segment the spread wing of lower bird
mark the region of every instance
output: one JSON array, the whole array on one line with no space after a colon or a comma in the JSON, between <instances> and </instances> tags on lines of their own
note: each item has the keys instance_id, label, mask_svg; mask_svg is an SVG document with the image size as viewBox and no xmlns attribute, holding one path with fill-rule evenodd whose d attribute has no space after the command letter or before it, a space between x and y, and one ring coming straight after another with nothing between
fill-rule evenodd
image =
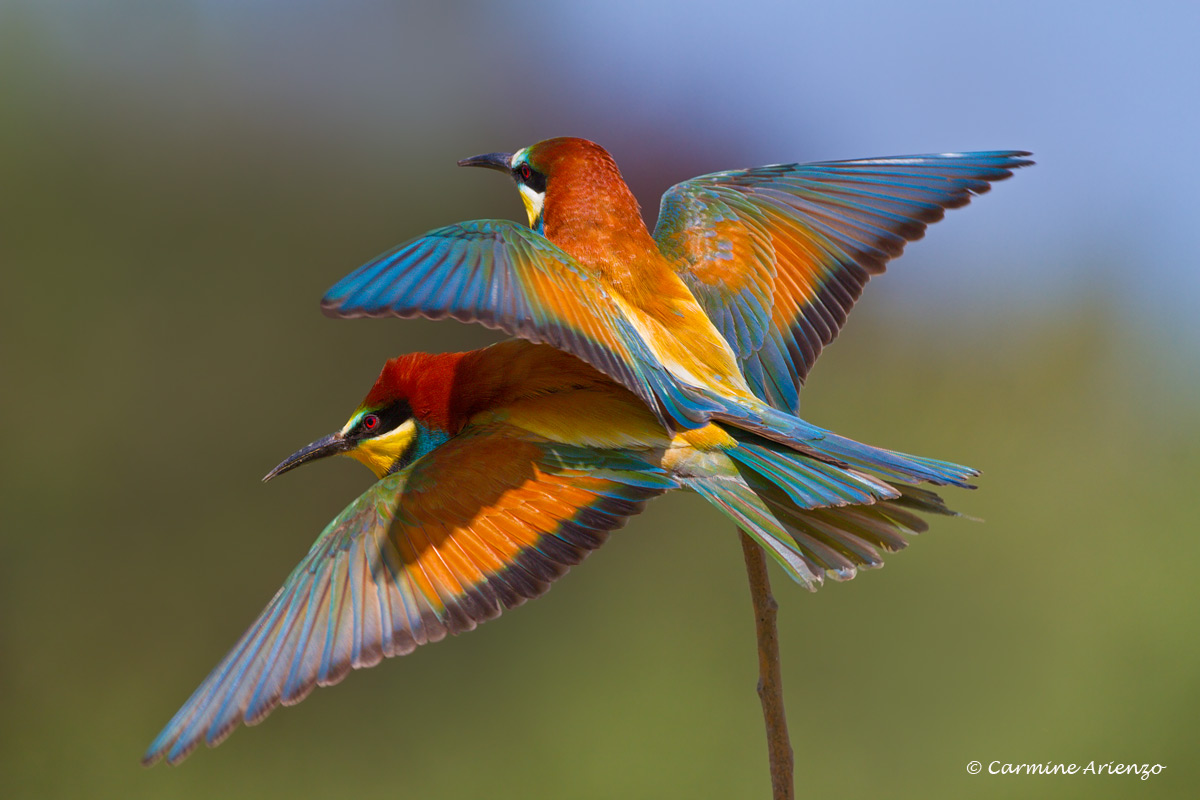
<instances>
[{"instance_id":1,"label":"spread wing of lower bird","mask_svg":"<svg viewBox=\"0 0 1200 800\"><path fill-rule=\"evenodd\" d=\"M927 226L943 217L945 209L963 206L1017 168L1031 164L1023 151L991 151L768 166L705 175L675 185L663 196L655 236L661 251L678 265L679 273L738 356L751 387L763 399L782 410L797 412L801 385L823 347L833 341L870 276L884 272L886 262L900 254L907 242L921 238Z\"/></svg>"},{"instance_id":2,"label":"spread wing of lower bird","mask_svg":"<svg viewBox=\"0 0 1200 800\"><path fill-rule=\"evenodd\" d=\"M642 509L643 501L676 485L658 469L612 451L574 448L501 435L501 425L450 442L408 468L382 478L332 521L263 612L152 743L142 762L181 761L202 741L213 747L240 723L255 724L277 706L298 703L315 687L338 683L351 669L373 666L385 657L409 653L419 645L462 632L546 591L550 583L604 542L606 535Z\"/></svg>"},{"instance_id":3,"label":"spread wing of lower bird","mask_svg":"<svg viewBox=\"0 0 1200 800\"><path fill-rule=\"evenodd\" d=\"M703 401L684 395L651 352L608 292L574 258L530 228L507 220L475 220L433 230L368 262L332 287L322 300L322 311L336 317L384 316L441 318L480 323L535 342L544 342L581 358L635 392L668 427L688 426L688 420L705 420Z\"/></svg>"}]
</instances>

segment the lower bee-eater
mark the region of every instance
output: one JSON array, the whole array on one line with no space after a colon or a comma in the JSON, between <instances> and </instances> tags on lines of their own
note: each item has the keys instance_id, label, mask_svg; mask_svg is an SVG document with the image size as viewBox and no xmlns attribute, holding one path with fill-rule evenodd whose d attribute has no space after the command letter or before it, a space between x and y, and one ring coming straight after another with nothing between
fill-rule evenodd
<instances>
[{"instance_id":1,"label":"lower bee-eater","mask_svg":"<svg viewBox=\"0 0 1200 800\"><path fill-rule=\"evenodd\" d=\"M677 184L664 195L654 235L645 227L638 204L610 155L595 142L558 137L509 153L488 153L458 163L500 170L516 181L531 227L501 220L478 220L434 230L373 260L336 284L325 296L321 307L333 316L419 316L476 321L534 341L543 341L581 357L640 396L670 430L686 430L717 419L807 452L898 478L964 485L968 476L949 464L862 445L797 418L799 388L822 348L833 340L866 282L949 208L962 206L1028 162L1023 151L960 153L768 166L705 175Z\"/></svg>"},{"instance_id":2,"label":"lower bee-eater","mask_svg":"<svg viewBox=\"0 0 1200 800\"><path fill-rule=\"evenodd\" d=\"M259 617L150 745L143 762L183 760L199 743L218 744L240 723L256 724L278 705L299 703L315 686L337 683L350 671L469 629L541 593L653 497L674 488L692 488L738 524L801 584L814 589L826 576L845 581L861 567L881 566L881 552L903 548L906 535L926 529L916 512L951 514L936 493L805 454L735 427L714 423L673 433L632 393L569 353L515 339L469 353L406 355L388 362L366 397L341 429L297 451L269 473L264 481L315 459L342 454L362 461L378 481L329 524Z\"/></svg>"}]
</instances>

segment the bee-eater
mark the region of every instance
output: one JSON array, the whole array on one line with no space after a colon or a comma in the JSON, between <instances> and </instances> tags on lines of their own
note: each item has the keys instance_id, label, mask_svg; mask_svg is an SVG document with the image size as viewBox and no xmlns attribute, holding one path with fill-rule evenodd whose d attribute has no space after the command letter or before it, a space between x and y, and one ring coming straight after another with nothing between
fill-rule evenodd
<instances>
[{"instance_id":1,"label":"bee-eater","mask_svg":"<svg viewBox=\"0 0 1200 800\"><path fill-rule=\"evenodd\" d=\"M344 427L290 455L263 480L332 454L354 457L368 467L379 480L329 524L268 606L153 742L143 760L179 762L201 742L217 745L241 722L254 725L278 705L299 703L315 686L337 683L350 671L467 630L541 593L656 495L680 486L699 493L763 545L794 579L813 589L827 576L844 581L861 568L882 565L880 553L905 547L905 535L926 529L916 512L951 514L936 493L827 462L722 423L669 432L639 398L581 360L550 347L513 339L472 353L413 354L390 360Z\"/></svg>"},{"instance_id":2,"label":"bee-eater","mask_svg":"<svg viewBox=\"0 0 1200 800\"><path fill-rule=\"evenodd\" d=\"M547 140L512 153L491 153L464 159L458 164L498 169L516 181L531 227L502 220L478 220L434 230L376 258L333 286L321 305L332 316L448 317L477 322L572 352L641 396L668 429L687 430L717 419L820 457L881 472L890 478L965 485L970 472L955 465L867 446L814 426L796 416L800 386L823 346L833 340L867 280L950 208L961 206L1028 162L1023 151L962 153L770 166L704 175L676 185L664 195L654 235L646 229L638 204L610 155L596 143L574 137Z\"/></svg>"}]
</instances>

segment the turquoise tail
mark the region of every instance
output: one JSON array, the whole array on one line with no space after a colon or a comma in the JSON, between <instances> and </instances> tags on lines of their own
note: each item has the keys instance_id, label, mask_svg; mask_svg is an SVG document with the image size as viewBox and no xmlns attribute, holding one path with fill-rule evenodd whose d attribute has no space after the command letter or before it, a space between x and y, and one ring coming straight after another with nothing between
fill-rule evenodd
<instances>
[{"instance_id":1,"label":"turquoise tail","mask_svg":"<svg viewBox=\"0 0 1200 800\"><path fill-rule=\"evenodd\" d=\"M760 401L746 403L722 397L707 390L696 389L707 401L721 405L721 409L713 414L713 418L821 459L878 474L885 479L903 482L927 482L937 485L953 485L965 488L976 488L969 480L979 475L978 470L954 463L897 452L864 444L818 427L790 414L773 408Z\"/></svg>"},{"instance_id":2,"label":"turquoise tail","mask_svg":"<svg viewBox=\"0 0 1200 800\"><path fill-rule=\"evenodd\" d=\"M883 566L882 552L894 552L906 546L908 537L928 529L919 513L957 516L934 492L901 483L889 483L851 468L840 467L777 444L738 434L739 446L728 451L734 468L728 473L683 479L683 483L703 496L763 547L795 581L814 591L827 576L840 581L854 577L859 569Z\"/></svg>"}]
</instances>

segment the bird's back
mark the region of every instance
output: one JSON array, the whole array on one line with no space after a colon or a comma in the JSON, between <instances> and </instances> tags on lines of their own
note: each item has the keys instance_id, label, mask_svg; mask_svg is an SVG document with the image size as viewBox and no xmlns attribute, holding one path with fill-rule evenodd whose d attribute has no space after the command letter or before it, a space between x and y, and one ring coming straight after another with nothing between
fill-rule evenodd
<instances>
[{"instance_id":1,"label":"bird's back","mask_svg":"<svg viewBox=\"0 0 1200 800\"><path fill-rule=\"evenodd\" d=\"M462 386L475 394L478 400L468 425L480 428L500 423L540 438L580 446L638 450L663 447L669 440L669 435L642 401L623 386L576 357L551 347L522 340L510 340L466 355L460 373Z\"/></svg>"}]
</instances>

